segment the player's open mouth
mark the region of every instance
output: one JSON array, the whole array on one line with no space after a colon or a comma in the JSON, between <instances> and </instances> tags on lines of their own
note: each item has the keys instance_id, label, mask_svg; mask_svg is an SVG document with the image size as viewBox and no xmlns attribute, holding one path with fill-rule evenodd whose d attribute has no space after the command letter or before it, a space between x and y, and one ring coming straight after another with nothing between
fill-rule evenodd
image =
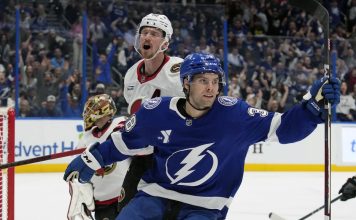
<instances>
[{"instance_id":1,"label":"player's open mouth","mask_svg":"<svg viewBox=\"0 0 356 220\"><path fill-rule=\"evenodd\" d=\"M146 44L144 44L143 47L143 49L147 50L151 48L151 46Z\"/></svg>"}]
</instances>

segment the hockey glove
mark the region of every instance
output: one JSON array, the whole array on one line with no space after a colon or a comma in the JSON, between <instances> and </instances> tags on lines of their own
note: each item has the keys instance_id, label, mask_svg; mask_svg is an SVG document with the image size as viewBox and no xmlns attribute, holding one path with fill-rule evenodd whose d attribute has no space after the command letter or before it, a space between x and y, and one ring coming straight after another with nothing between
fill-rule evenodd
<instances>
[{"instance_id":1,"label":"hockey glove","mask_svg":"<svg viewBox=\"0 0 356 220\"><path fill-rule=\"evenodd\" d=\"M331 77L329 81L327 77L324 77L314 82L310 90L307 94L303 96L303 101L306 105L307 109L317 116L321 116L324 120L325 118L324 103L325 99L330 103L332 107L336 106L340 101L340 82L338 78L332 77Z\"/></svg>"},{"instance_id":2,"label":"hockey glove","mask_svg":"<svg viewBox=\"0 0 356 220\"><path fill-rule=\"evenodd\" d=\"M342 187L339 192L339 194L343 194L341 196L341 201L345 201L352 198L356 197L356 176L353 177L348 179L347 181Z\"/></svg>"},{"instance_id":3,"label":"hockey glove","mask_svg":"<svg viewBox=\"0 0 356 220\"><path fill-rule=\"evenodd\" d=\"M67 215L68 220L78 220L76 219L85 220L92 220L91 212L94 211L95 207L94 198L93 186L89 183L80 183L77 178L78 177L73 177L73 179L69 181L69 192L71 196L70 204L69 207Z\"/></svg>"},{"instance_id":4,"label":"hockey glove","mask_svg":"<svg viewBox=\"0 0 356 220\"><path fill-rule=\"evenodd\" d=\"M84 183L89 182L89 181L92 177L94 175L95 171L99 174L103 174L104 172L104 163L101 155L97 149L96 148L99 144L100 143L95 143L87 148L81 155L77 157L72 161L70 163L67 168L63 177L65 181L67 181L71 180L74 176L78 175L79 182Z\"/></svg>"}]
</instances>

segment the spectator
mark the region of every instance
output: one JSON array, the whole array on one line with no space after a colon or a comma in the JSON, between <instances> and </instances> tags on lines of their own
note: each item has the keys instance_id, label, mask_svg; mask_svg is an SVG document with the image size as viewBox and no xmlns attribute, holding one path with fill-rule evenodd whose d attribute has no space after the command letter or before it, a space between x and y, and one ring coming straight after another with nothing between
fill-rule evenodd
<instances>
[{"instance_id":1,"label":"spectator","mask_svg":"<svg viewBox=\"0 0 356 220\"><path fill-rule=\"evenodd\" d=\"M1 34L0 37L0 63L7 65L10 61L10 52L11 50L10 45L8 41L8 36L5 34Z\"/></svg>"},{"instance_id":2,"label":"spectator","mask_svg":"<svg viewBox=\"0 0 356 220\"><path fill-rule=\"evenodd\" d=\"M37 116L37 113L32 109L28 100L24 98L20 98L19 105L19 115L17 116L22 117L32 117Z\"/></svg>"},{"instance_id":3,"label":"spectator","mask_svg":"<svg viewBox=\"0 0 356 220\"><path fill-rule=\"evenodd\" d=\"M5 107L9 105L9 103L8 103L11 93L11 85L10 81L6 78L5 69L3 68L1 69L0 70L0 107Z\"/></svg>"},{"instance_id":4,"label":"spectator","mask_svg":"<svg viewBox=\"0 0 356 220\"><path fill-rule=\"evenodd\" d=\"M63 13L63 6L61 1L59 0L50 0L47 5L47 9L51 12L52 11L57 15L57 19L61 19L61 17Z\"/></svg>"},{"instance_id":5,"label":"spectator","mask_svg":"<svg viewBox=\"0 0 356 220\"><path fill-rule=\"evenodd\" d=\"M32 89L37 89L37 84L38 80L36 75L39 74L34 72L33 67L32 65L28 65L24 67L23 67L21 72L21 83L20 83L23 89L24 88L25 90Z\"/></svg>"},{"instance_id":6,"label":"spectator","mask_svg":"<svg viewBox=\"0 0 356 220\"><path fill-rule=\"evenodd\" d=\"M246 63L243 56L240 54L237 48L233 48L232 50L233 51L228 54L228 60L229 64L231 64L234 70L236 70L238 72L243 71L241 70L246 69Z\"/></svg>"},{"instance_id":7,"label":"spectator","mask_svg":"<svg viewBox=\"0 0 356 220\"><path fill-rule=\"evenodd\" d=\"M65 61L63 55L62 57L62 52L60 48L56 48L54 52L54 56L51 60L50 62L51 66L51 69L62 68L64 68L65 64Z\"/></svg>"},{"instance_id":8,"label":"spectator","mask_svg":"<svg viewBox=\"0 0 356 220\"><path fill-rule=\"evenodd\" d=\"M31 24L31 29L33 33L45 32L48 30L48 26L47 15L45 11L45 8L43 4L39 4L36 9L36 13L37 12Z\"/></svg>"},{"instance_id":9,"label":"spectator","mask_svg":"<svg viewBox=\"0 0 356 220\"><path fill-rule=\"evenodd\" d=\"M62 114L58 107L57 108L56 101L56 97L53 95L49 95L46 101L42 103L42 108L40 109L39 116L44 117L58 117L62 116Z\"/></svg>"},{"instance_id":10,"label":"spectator","mask_svg":"<svg viewBox=\"0 0 356 220\"><path fill-rule=\"evenodd\" d=\"M41 103L45 101L46 101L48 95L51 94L55 96L58 96L59 94L59 85L60 81L55 80L55 79L52 72L48 71L39 77L38 87L37 88L39 99Z\"/></svg>"},{"instance_id":11,"label":"spectator","mask_svg":"<svg viewBox=\"0 0 356 220\"><path fill-rule=\"evenodd\" d=\"M68 1L68 4L65 9L65 16L67 20L68 20L70 24L74 24L78 19L81 13L80 9L80 5L79 0L70 0L72 1Z\"/></svg>"},{"instance_id":12,"label":"spectator","mask_svg":"<svg viewBox=\"0 0 356 220\"><path fill-rule=\"evenodd\" d=\"M100 48L105 47L105 39L106 41L105 34L106 36L108 31L105 25L98 16L94 16L93 18L93 22L89 25L89 30L91 39L96 42L97 47Z\"/></svg>"},{"instance_id":13,"label":"spectator","mask_svg":"<svg viewBox=\"0 0 356 220\"><path fill-rule=\"evenodd\" d=\"M95 90L95 95L103 94L106 93L105 86L104 84L100 83L96 85Z\"/></svg>"},{"instance_id":14,"label":"spectator","mask_svg":"<svg viewBox=\"0 0 356 220\"><path fill-rule=\"evenodd\" d=\"M337 105L336 110L337 119L341 121L352 121L356 120L356 106L355 99L350 94L348 90L348 87L346 82L342 82L341 85L341 89L340 87L341 92L340 99L340 103Z\"/></svg>"},{"instance_id":15,"label":"spectator","mask_svg":"<svg viewBox=\"0 0 356 220\"><path fill-rule=\"evenodd\" d=\"M113 44L108 54L107 54L105 50L102 50L98 51L98 46L94 40L93 47L93 64L96 82L98 83L102 83L106 85L108 85L112 83L111 69L111 64L114 58L114 56L117 50L117 44L118 42L116 38L113 39Z\"/></svg>"},{"instance_id":16,"label":"spectator","mask_svg":"<svg viewBox=\"0 0 356 220\"><path fill-rule=\"evenodd\" d=\"M127 114L127 110L128 104L125 99L123 94L123 90L121 86L117 87L115 87L111 89L111 96L113 99L117 109L117 114L120 115L125 115Z\"/></svg>"},{"instance_id":17,"label":"spectator","mask_svg":"<svg viewBox=\"0 0 356 220\"><path fill-rule=\"evenodd\" d=\"M343 59L350 70L351 69L353 68L356 67L356 59L354 49L350 48L352 47L350 46L346 49L346 53L344 57L343 58Z\"/></svg>"}]
</instances>

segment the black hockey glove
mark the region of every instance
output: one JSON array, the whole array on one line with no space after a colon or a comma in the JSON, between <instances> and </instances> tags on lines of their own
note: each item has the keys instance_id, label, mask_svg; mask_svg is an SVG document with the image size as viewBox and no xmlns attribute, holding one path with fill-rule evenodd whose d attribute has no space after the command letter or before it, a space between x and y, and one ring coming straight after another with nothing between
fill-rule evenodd
<instances>
[{"instance_id":1,"label":"black hockey glove","mask_svg":"<svg viewBox=\"0 0 356 220\"><path fill-rule=\"evenodd\" d=\"M347 181L342 187L339 191L339 194L343 194L341 196L341 201L345 201L352 198L356 197L356 176L353 177L348 179Z\"/></svg>"},{"instance_id":2,"label":"black hockey glove","mask_svg":"<svg viewBox=\"0 0 356 220\"><path fill-rule=\"evenodd\" d=\"M326 113L324 107L324 103L325 99L330 103L332 107L336 106L340 101L340 82L339 78L331 77L329 81L328 78L324 77L319 80L316 80L313 84L310 90L307 94L303 96L303 101L305 104L308 110L312 112L314 115L319 116L323 119L325 119Z\"/></svg>"}]
</instances>

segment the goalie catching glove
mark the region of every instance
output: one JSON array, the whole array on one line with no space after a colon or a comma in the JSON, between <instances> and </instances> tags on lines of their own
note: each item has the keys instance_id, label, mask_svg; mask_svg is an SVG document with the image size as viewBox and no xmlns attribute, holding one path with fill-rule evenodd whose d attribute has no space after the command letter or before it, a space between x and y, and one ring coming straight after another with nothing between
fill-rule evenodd
<instances>
[{"instance_id":1,"label":"goalie catching glove","mask_svg":"<svg viewBox=\"0 0 356 220\"><path fill-rule=\"evenodd\" d=\"M330 103L332 107L336 106L340 101L340 83L339 79L335 77L331 77L330 79L326 77L324 77L319 80L316 80L313 84L310 90L307 94L303 96L303 101L305 104L308 110L312 112L314 115L319 116L323 119L325 119L326 114L324 106L325 106L325 99Z\"/></svg>"},{"instance_id":2,"label":"goalie catching glove","mask_svg":"<svg viewBox=\"0 0 356 220\"><path fill-rule=\"evenodd\" d=\"M66 169L63 177L65 181L70 181L72 178L77 176L80 183L88 183L96 171L99 175L103 175L104 173L104 163L101 155L97 149L95 148L100 144L98 143L94 143L85 150L81 155L77 157L72 161L70 163Z\"/></svg>"},{"instance_id":3,"label":"goalie catching glove","mask_svg":"<svg viewBox=\"0 0 356 220\"><path fill-rule=\"evenodd\" d=\"M71 196L70 204L68 210L67 216L68 220L93 220L93 217L91 215L91 211L94 211L95 207L94 198L94 194L92 185L89 183L80 183L78 180L77 176L72 176L71 180L69 182L69 192Z\"/></svg>"},{"instance_id":4,"label":"goalie catching glove","mask_svg":"<svg viewBox=\"0 0 356 220\"><path fill-rule=\"evenodd\" d=\"M356 197L356 176L353 177L348 179L347 181L342 187L339 192L339 194L343 194L341 196L341 201L345 201L352 198Z\"/></svg>"}]
</instances>

